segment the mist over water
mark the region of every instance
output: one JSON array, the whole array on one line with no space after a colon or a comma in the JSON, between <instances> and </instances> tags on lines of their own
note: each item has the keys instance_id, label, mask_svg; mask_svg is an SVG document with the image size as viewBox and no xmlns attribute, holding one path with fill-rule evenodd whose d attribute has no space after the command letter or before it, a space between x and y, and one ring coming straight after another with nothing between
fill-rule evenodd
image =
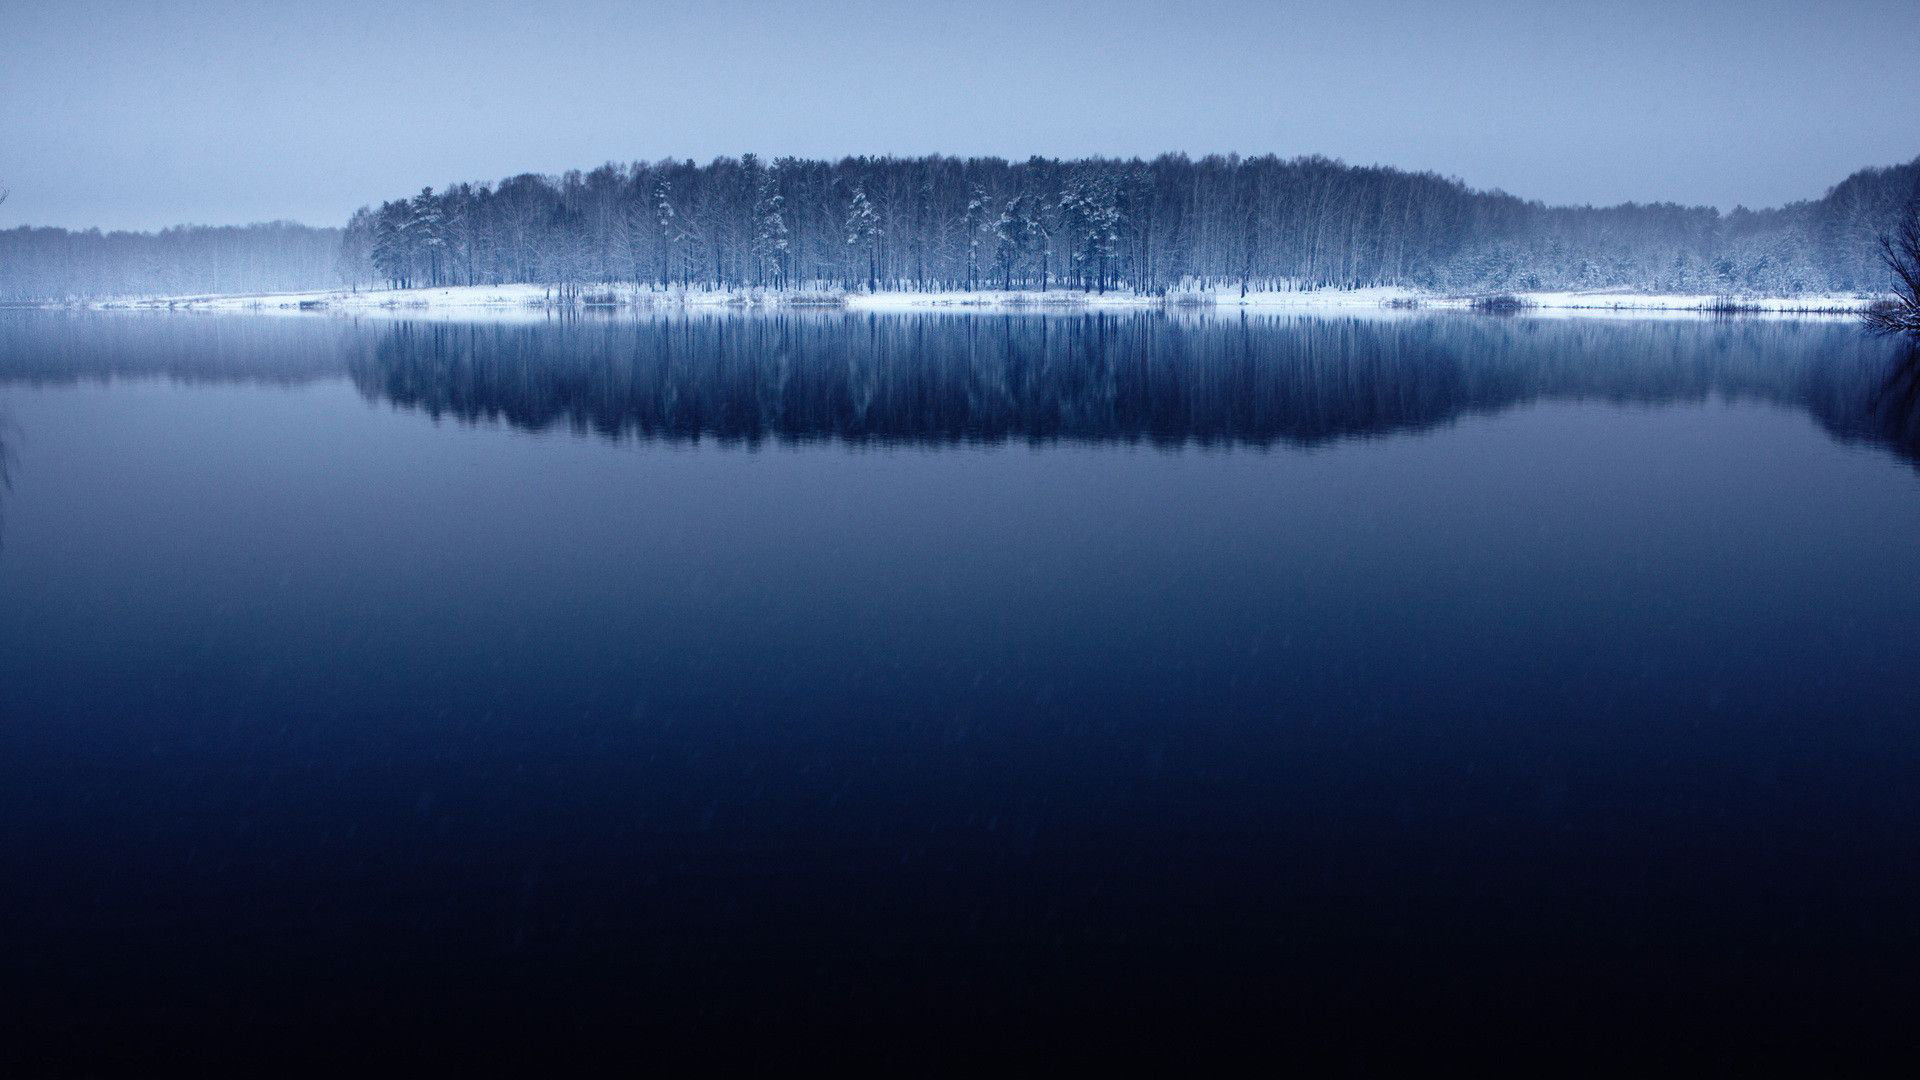
<instances>
[{"instance_id":1,"label":"mist over water","mask_svg":"<svg viewBox=\"0 0 1920 1080\"><path fill-rule=\"evenodd\" d=\"M1179 1062L1257 1030L1366 1065L1438 1045L1544 1049L1594 1062L1737 1044L1743 1054L1891 1043L1906 1021L1920 733L1912 724L1920 448L1912 355L1843 321L817 315L569 319L521 323L0 312L0 436L12 489L0 491L1 992L40 1042L74 1055L337 1052L382 1038L431 1063L596 1044L710 1061L858 1044L911 1070L1012 1044L1108 1048Z\"/></svg>"}]
</instances>

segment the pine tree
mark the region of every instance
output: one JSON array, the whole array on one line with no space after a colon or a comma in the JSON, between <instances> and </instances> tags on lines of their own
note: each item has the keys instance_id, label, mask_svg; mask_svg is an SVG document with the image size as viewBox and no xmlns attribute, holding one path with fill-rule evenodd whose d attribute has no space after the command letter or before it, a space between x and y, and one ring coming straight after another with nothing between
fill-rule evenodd
<instances>
[{"instance_id":1,"label":"pine tree","mask_svg":"<svg viewBox=\"0 0 1920 1080\"><path fill-rule=\"evenodd\" d=\"M867 197L864 188L855 188L850 205L846 226L847 244L856 249L865 247L868 263L867 289L870 293L877 290L878 240L881 234L878 216Z\"/></svg>"},{"instance_id":2,"label":"pine tree","mask_svg":"<svg viewBox=\"0 0 1920 1080\"><path fill-rule=\"evenodd\" d=\"M970 292L978 287L979 251L981 234L988 228L988 198L986 192L977 185L973 188L964 216L963 223L967 239L966 286Z\"/></svg>"},{"instance_id":3,"label":"pine tree","mask_svg":"<svg viewBox=\"0 0 1920 1080\"><path fill-rule=\"evenodd\" d=\"M445 221L440 200L436 198L431 187L426 187L408 203L409 220L406 229L409 239L409 247L419 275L419 283L427 285L442 285L441 268L446 246Z\"/></svg>"},{"instance_id":4,"label":"pine tree","mask_svg":"<svg viewBox=\"0 0 1920 1080\"><path fill-rule=\"evenodd\" d=\"M406 288L411 286L414 260L409 232L412 220L410 204L405 200L384 202L375 216L372 231L371 256L374 266L392 288Z\"/></svg>"},{"instance_id":5,"label":"pine tree","mask_svg":"<svg viewBox=\"0 0 1920 1080\"><path fill-rule=\"evenodd\" d=\"M1009 199L991 228L996 242L996 261L1000 264L1003 289L1012 290L1014 273L1023 267L1040 244L1044 232L1035 209L1035 200L1025 195L1016 195Z\"/></svg>"}]
</instances>

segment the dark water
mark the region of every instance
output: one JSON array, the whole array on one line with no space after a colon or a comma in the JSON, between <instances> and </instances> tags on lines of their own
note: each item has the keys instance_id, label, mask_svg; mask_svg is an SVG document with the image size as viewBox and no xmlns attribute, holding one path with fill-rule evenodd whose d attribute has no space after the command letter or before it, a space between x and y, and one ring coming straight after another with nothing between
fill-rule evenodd
<instances>
[{"instance_id":1,"label":"dark water","mask_svg":"<svg viewBox=\"0 0 1920 1080\"><path fill-rule=\"evenodd\" d=\"M1843 323L1100 317L718 318L487 326L305 318L0 314L0 986L10 1055L58 1063L264 1057L305 1064L368 1050L439 1068L581 1054L793 1064L825 1052L934 1072L1004 1051L1193 1063L1245 1043L1279 1063L1330 1053L1351 1064L1536 1052L1551 1063L1865 1053L1907 1041L1920 965L1920 473L1915 361Z\"/></svg>"}]
</instances>

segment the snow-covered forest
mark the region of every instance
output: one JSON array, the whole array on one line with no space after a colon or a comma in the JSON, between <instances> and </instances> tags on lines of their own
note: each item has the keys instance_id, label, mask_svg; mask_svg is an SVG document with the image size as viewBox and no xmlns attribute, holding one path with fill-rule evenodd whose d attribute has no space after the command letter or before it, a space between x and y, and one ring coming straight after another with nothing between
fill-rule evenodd
<instances>
[{"instance_id":1,"label":"snow-covered forest","mask_svg":"<svg viewBox=\"0 0 1920 1080\"><path fill-rule=\"evenodd\" d=\"M334 287L535 284L566 290L597 283L730 288L935 290L1071 288L1156 294L1192 288L1257 290L1395 285L1452 293L1580 289L1755 295L1880 291L1889 283L1876 243L1920 190L1920 163L1859 171L1819 198L1762 211L1658 204L1557 208L1428 173L1350 166L1324 158L1162 156L1155 159L848 158L834 162L746 156L707 163L667 161L431 189L360 210L342 230L285 224L130 233L27 228L0 231L0 301L311 290Z\"/></svg>"},{"instance_id":2,"label":"snow-covered forest","mask_svg":"<svg viewBox=\"0 0 1920 1080\"><path fill-rule=\"evenodd\" d=\"M401 286L533 282L564 287L592 282L885 289L1123 288L1152 293L1189 286L1259 289L1403 285L1449 291L1629 288L1666 292L1779 294L1883 288L1886 277L1875 242L1920 188L1920 163L1858 172L1819 199L1761 212L1657 204L1556 208L1427 173L1349 166L1324 158L1163 157L1141 160L897 158L763 161L750 155L713 161L617 165L551 178L523 174L494 185L463 184L393 200L357 213L345 232L343 262L359 280Z\"/></svg>"}]
</instances>

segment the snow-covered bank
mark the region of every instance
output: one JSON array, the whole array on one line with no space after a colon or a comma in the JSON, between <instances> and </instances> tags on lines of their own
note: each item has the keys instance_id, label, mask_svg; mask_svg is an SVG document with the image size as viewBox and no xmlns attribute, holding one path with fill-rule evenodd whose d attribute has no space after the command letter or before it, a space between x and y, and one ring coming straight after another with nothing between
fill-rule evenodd
<instances>
[{"instance_id":1,"label":"snow-covered bank","mask_svg":"<svg viewBox=\"0 0 1920 1080\"><path fill-rule=\"evenodd\" d=\"M225 311L390 312L506 313L564 308L601 309L813 309L871 311L977 311L1245 307L1286 309L1377 308L1415 305L1418 293L1392 288L1249 293L1244 299L1232 289L1158 296L1127 292L961 290L947 291L878 291L657 289L624 285L587 286L568 296L549 286L510 285L142 298L101 301L88 305L97 308Z\"/></svg>"},{"instance_id":2,"label":"snow-covered bank","mask_svg":"<svg viewBox=\"0 0 1920 1080\"><path fill-rule=\"evenodd\" d=\"M1021 291L876 292L667 289L614 285L587 287L567 296L548 286L496 285L387 290L344 290L298 293L166 297L103 301L87 305L99 309L138 309L416 315L491 318L534 317L555 309L620 310L714 310L819 309L866 311L1041 312L1095 309L1242 310L1284 312L1495 308L1504 311L1576 314L1708 314L1851 315L1868 306L1876 297L1826 294L1789 297L1732 297L1697 294L1652 294L1621 291L1516 293L1496 297L1450 296L1394 287L1246 293L1231 287L1158 296L1127 292Z\"/></svg>"}]
</instances>

